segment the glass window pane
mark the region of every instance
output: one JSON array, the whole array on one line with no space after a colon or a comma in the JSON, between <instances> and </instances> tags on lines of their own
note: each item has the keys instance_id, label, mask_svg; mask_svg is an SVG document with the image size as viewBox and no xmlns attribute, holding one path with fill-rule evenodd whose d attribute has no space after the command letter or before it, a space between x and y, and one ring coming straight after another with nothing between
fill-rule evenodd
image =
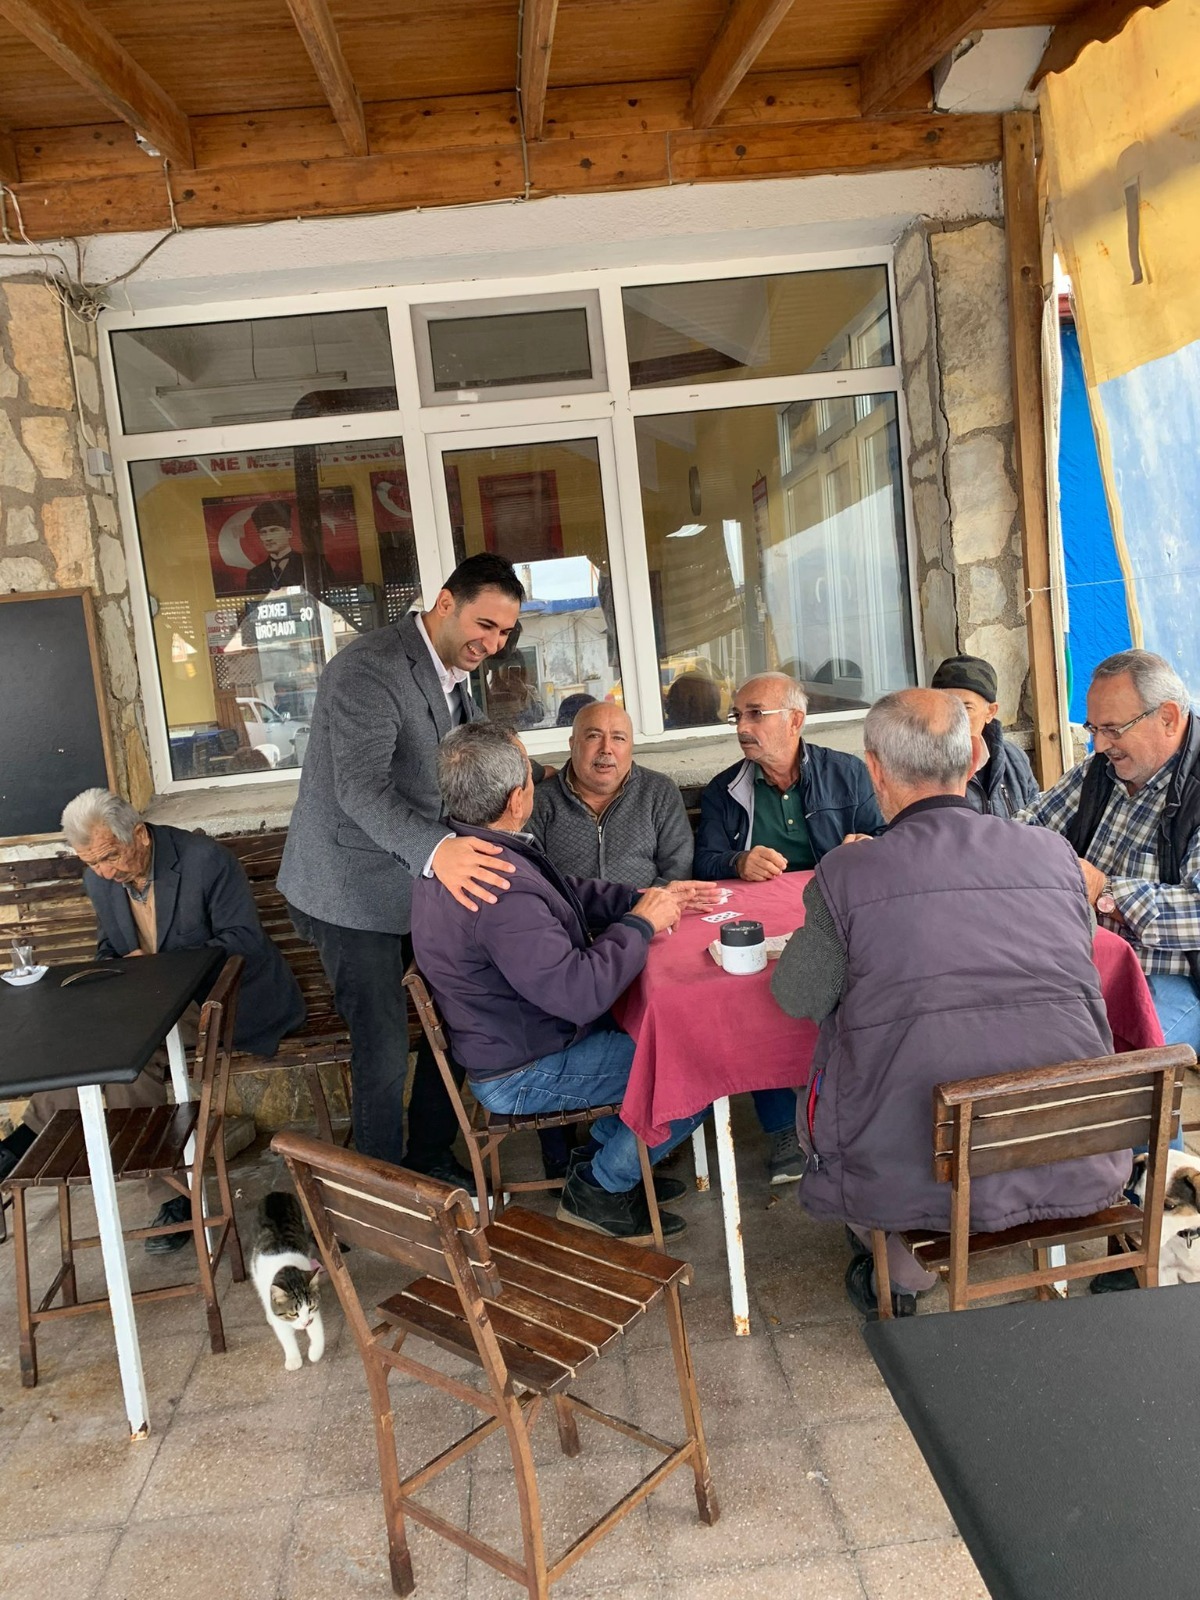
<instances>
[{"instance_id":1,"label":"glass window pane","mask_svg":"<svg viewBox=\"0 0 1200 1600\"><path fill-rule=\"evenodd\" d=\"M532 383L548 384L591 379L593 375L586 310L581 307L477 317L430 319L428 329L435 391L440 393L487 389Z\"/></svg>"},{"instance_id":2,"label":"glass window pane","mask_svg":"<svg viewBox=\"0 0 1200 1600\"><path fill-rule=\"evenodd\" d=\"M395 410L397 402L386 310L377 309L115 331L112 336L113 358L125 432L139 433L357 412Z\"/></svg>"},{"instance_id":3,"label":"glass window pane","mask_svg":"<svg viewBox=\"0 0 1200 1600\"><path fill-rule=\"evenodd\" d=\"M420 587L402 441L385 439L133 463L130 469L169 733L172 773L179 780L302 765L318 677L324 662L359 633L395 621L419 601Z\"/></svg>"},{"instance_id":4,"label":"glass window pane","mask_svg":"<svg viewBox=\"0 0 1200 1600\"><path fill-rule=\"evenodd\" d=\"M835 371L889 365L893 362L886 267L875 266L793 274L631 287L622 292L632 388L640 388Z\"/></svg>"},{"instance_id":5,"label":"glass window pane","mask_svg":"<svg viewBox=\"0 0 1200 1600\"><path fill-rule=\"evenodd\" d=\"M446 451L443 458L457 560L485 550L511 559L528 594L519 622L504 651L484 665L473 691L490 716L521 730L568 725L579 706L591 700L623 701L612 599L606 522L597 441L585 439Z\"/></svg>"},{"instance_id":6,"label":"glass window pane","mask_svg":"<svg viewBox=\"0 0 1200 1600\"><path fill-rule=\"evenodd\" d=\"M895 395L886 395L638 418L636 429L652 599L667 728L713 725L726 713L733 688L756 671L783 669L808 688L810 712L863 708L881 693L915 683Z\"/></svg>"}]
</instances>

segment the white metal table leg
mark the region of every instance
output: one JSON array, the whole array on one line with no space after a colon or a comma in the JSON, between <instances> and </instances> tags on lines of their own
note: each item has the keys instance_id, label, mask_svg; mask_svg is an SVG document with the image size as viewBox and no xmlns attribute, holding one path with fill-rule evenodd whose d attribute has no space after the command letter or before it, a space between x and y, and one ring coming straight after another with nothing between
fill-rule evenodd
<instances>
[{"instance_id":1,"label":"white metal table leg","mask_svg":"<svg viewBox=\"0 0 1200 1600\"><path fill-rule=\"evenodd\" d=\"M101 1088L97 1085L79 1086L78 1094L120 1372L131 1439L144 1439L149 1433L148 1404L115 1185Z\"/></svg>"},{"instance_id":2,"label":"white metal table leg","mask_svg":"<svg viewBox=\"0 0 1200 1600\"><path fill-rule=\"evenodd\" d=\"M1065 1265L1067 1257L1066 1252L1066 1247L1062 1245L1048 1247L1047 1253L1047 1264L1052 1267ZM1066 1296L1068 1291L1068 1280L1056 1280L1053 1286L1060 1296Z\"/></svg>"},{"instance_id":3,"label":"white metal table leg","mask_svg":"<svg viewBox=\"0 0 1200 1600\"><path fill-rule=\"evenodd\" d=\"M710 1181L705 1127L703 1121L693 1130L692 1139L696 1190L705 1193L710 1187Z\"/></svg>"},{"instance_id":4,"label":"white metal table leg","mask_svg":"<svg viewBox=\"0 0 1200 1600\"><path fill-rule=\"evenodd\" d=\"M712 1107L715 1126L725 1234L735 1336L748 1336L750 1332L749 1311L740 1215L740 1201L731 1126L730 1103L727 1095L715 1100Z\"/></svg>"}]
</instances>

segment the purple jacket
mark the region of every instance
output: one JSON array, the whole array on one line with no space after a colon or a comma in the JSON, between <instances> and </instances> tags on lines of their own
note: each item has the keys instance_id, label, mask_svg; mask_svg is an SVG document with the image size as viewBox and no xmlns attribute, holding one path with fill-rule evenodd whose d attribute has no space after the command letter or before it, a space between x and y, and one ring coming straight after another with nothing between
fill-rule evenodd
<instances>
[{"instance_id":1,"label":"purple jacket","mask_svg":"<svg viewBox=\"0 0 1200 1600\"><path fill-rule=\"evenodd\" d=\"M585 1038L644 966L653 931L649 923L628 913L640 894L636 889L561 875L536 845L521 836L449 822L455 833L501 843L504 857L517 868L496 903L468 912L435 878L417 878L411 907L414 955L449 1033L453 1056L472 1080L495 1079Z\"/></svg>"}]
</instances>

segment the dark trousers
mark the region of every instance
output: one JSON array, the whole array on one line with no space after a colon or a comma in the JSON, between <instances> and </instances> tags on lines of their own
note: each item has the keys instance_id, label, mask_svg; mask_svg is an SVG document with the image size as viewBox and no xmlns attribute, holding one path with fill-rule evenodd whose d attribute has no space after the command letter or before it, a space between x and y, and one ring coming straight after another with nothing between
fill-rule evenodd
<instances>
[{"instance_id":1,"label":"dark trousers","mask_svg":"<svg viewBox=\"0 0 1200 1600\"><path fill-rule=\"evenodd\" d=\"M362 1154L425 1171L447 1160L457 1131L457 1122L429 1043L422 1032L417 1051L410 1104L407 1153L403 1137L403 1100L408 1071L408 1006L401 979L412 957L411 936L347 928L317 919L289 905L289 914L299 936L316 947L338 1011L348 1026L351 1044L352 1113L355 1149ZM461 1083L463 1070L454 1067L456 1079Z\"/></svg>"}]
</instances>

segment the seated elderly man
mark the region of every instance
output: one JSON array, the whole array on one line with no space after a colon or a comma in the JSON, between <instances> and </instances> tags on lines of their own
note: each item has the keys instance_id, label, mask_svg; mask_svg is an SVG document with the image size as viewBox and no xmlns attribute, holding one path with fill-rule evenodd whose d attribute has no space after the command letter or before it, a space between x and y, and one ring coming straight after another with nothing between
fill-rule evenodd
<instances>
[{"instance_id":1,"label":"seated elderly man","mask_svg":"<svg viewBox=\"0 0 1200 1600\"><path fill-rule=\"evenodd\" d=\"M500 858L514 867L507 891L497 897L481 894L478 910L469 910L430 876L416 880L413 903L413 951L447 1027L456 1060L464 1067L477 1100L489 1111L508 1115L581 1109L622 1100L634 1056L634 1042L614 1026L608 1009L643 968L654 933L674 928L689 894L656 886L645 891L560 873L526 831L535 794L527 755L512 733L480 721L453 729L440 744L436 768L449 826L457 835L503 844ZM613 1115L593 1124L593 1144L578 1151L561 1198L559 1218L613 1237L645 1243L653 1238L634 1134ZM650 1153L656 1161L683 1139L702 1118L696 1116L670 1124L670 1137ZM658 1198L673 1198L685 1192L678 1180L659 1179ZM662 1213L664 1235L683 1231L683 1218Z\"/></svg>"},{"instance_id":2,"label":"seated elderly man","mask_svg":"<svg viewBox=\"0 0 1200 1600\"><path fill-rule=\"evenodd\" d=\"M975 812L964 795L975 757L963 704L939 690L907 690L885 696L869 711L864 728L866 760L888 827L882 837L836 849L821 859L806 893L806 922L791 938L772 979L772 993L786 1012L821 1024L811 1072L816 1093L805 1097L798 1130L809 1160L799 1197L812 1216L843 1221L864 1244L870 1230L949 1229L950 1187L934 1180L931 1167L930 1093L938 1083L1111 1053L1112 1043L1092 952L1092 921L1082 875L1072 849L1054 834ZM1132 1164L1128 1151L978 1179L971 1186L971 1229L989 1232L1044 1219L1082 1215L1118 1201ZM917 1295L934 1282L892 1236L888 1243L895 1315L913 1315ZM872 1262L865 1247L853 1256L845 1279L850 1300L868 1319L878 1313Z\"/></svg>"},{"instance_id":3,"label":"seated elderly man","mask_svg":"<svg viewBox=\"0 0 1200 1600\"><path fill-rule=\"evenodd\" d=\"M306 1008L294 974L261 926L246 875L232 852L210 838L169 826L145 823L123 797L95 787L76 796L64 810L60 824L68 844L87 868L82 881L99 922L98 958L113 959L212 946L245 958L234 1037L237 1048L268 1057L275 1053L282 1037L303 1023ZM0 1179L11 1170L55 1111L78 1107L77 1095L70 1090L46 1092L33 1096L23 1122L0 1146ZM160 1051L132 1085L110 1084L104 1093L108 1107L141 1107L167 1104L165 1051ZM190 1220L189 1201L162 1186L166 1198L151 1226ZM187 1230L146 1239L145 1249L153 1254L183 1248L192 1238Z\"/></svg>"},{"instance_id":4,"label":"seated elderly man","mask_svg":"<svg viewBox=\"0 0 1200 1600\"><path fill-rule=\"evenodd\" d=\"M703 879L741 878L750 882L765 882L786 871L807 870L850 835L879 833L884 826L865 765L855 756L813 744L802 737L808 699L802 686L787 674L771 672L749 679L736 693L728 721L735 727L744 759L715 776L703 790L694 861L695 875ZM772 1185L800 1180L805 1168L795 1132L796 1100L791 1089L756 1091L753 1098L761 1126L770 1139L768 1170Z\"/></svg>"},{"instance_id":5,"label":"seated elderly man","mask_svg":"<svg viewBox=\"0 0 1200 1600\"><path fill-rule=\"evenodd\" d=\"M1037 797L1039 790L1028 759L1021 747L1005 738L998 717L998 681L994 667L981 657L961 655L942 660L933 676L930 687L950 692L966 706L972 736L982 741L982 761L969 781L965 797L975 810L1010 819Z\"/></svg>"}]
</instances>

